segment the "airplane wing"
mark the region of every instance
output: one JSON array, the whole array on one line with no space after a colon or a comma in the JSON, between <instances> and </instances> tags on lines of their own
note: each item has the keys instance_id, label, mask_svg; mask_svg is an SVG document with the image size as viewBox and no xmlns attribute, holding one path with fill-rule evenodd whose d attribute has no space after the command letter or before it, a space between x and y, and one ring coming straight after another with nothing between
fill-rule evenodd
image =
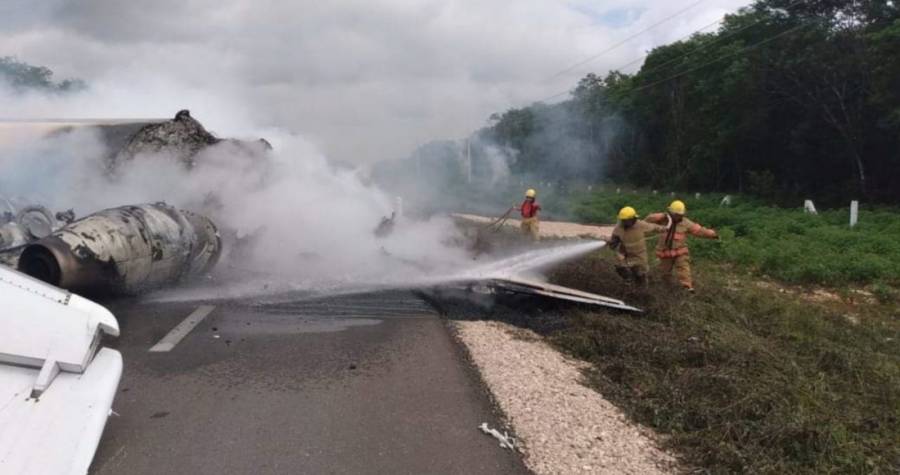
<instances>
[{"instance_id":1,"label":"airplane wing","mask_svg":"<svg viewBox=\"0 0 900 475\"><path fill-rule=\"evenodd\" d=\"M641 313L641 309L627 304L624 301L567 287L516 277L507 277L486 280L485 285L508 292L536 295L579 303L602 306L630 312Z\"/></svg>"},{"instance_id":2,"label":"airplane wing","mask_svg":"<svg viewBox=\"0 0 900 475\"><path fill-rule=\"evenodd\" d=\"M116 350L100 348L101 334L119 336L118 323L112 314L100 305L7 268L0 266L0 400L0 474L83 474L87 473L105 426L122 372L122 357Z\"/></svg>"}]
</instances>

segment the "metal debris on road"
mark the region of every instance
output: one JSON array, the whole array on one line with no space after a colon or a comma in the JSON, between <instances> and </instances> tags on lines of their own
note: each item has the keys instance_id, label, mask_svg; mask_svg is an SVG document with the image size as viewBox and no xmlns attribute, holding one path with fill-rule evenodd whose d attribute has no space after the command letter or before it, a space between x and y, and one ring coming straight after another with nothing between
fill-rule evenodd
<instances>
[{"instance_id":1,"label":"metal debris on road","mask_svg":"<svg viewBox=\"0 0 900 475\"><path fill-rule=\"evenodd\" d=\"M515 440L510 436L505 431L501 434L498 430L490 428L486 422L483 422L478 428L483 432L488 435L490 435L499 440L499 446L502 448L512 450L516 450Z\"/></svg>"},{"instance_id":2,"label":"metal debris on road","mask_svg":"<svg viewBox=\"0 0 900 475\"><path fill-rule=\"evenodd\" d=\"M538 295L546 297L574 302L602 306L641 314L641 309L632 306L620 300L567 287L527 279L510 277L501 279L492 279L484 284L488 286L510 292L517 293Z\"/></svg>"}]
</instances>

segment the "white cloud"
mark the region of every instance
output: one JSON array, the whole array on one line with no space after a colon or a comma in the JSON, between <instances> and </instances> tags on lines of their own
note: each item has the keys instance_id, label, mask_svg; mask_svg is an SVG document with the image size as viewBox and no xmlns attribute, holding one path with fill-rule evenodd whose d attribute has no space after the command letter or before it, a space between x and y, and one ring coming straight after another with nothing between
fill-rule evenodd
<instances>
[{"instance_id":1,"label":"white cloud","mask_svg":"<svg viewBox=\"0 0 900 475\"><path fill-rule=\"evenodd\" d=\"M433 138L458 137L482 125L490 113L530 102L572 87L582 74L621 65L644 54L649 48L678 38L747 3L747 0L710 0L583 67L549 81L551 75L688 6L693 0L670 2L643 0L617 0L603 3L580 0L459 1L429 0L345 1L341 2L220 0L122 2L115 0L51 1L38 8L23 0L13 0L0 10L0 55L14 55L31 63L47 65L63 76L80 76L95 86L97 93L72 101L34 100L7 108L5 115L167 117L184 107L219 132L232 132L246 125L283 127L302 133L336 159L360 162L404 156L416 145ZM617 11L636 12L637 20L624 26L613 20L604 25L603 14Z\"/></svg>"}]
</instances>

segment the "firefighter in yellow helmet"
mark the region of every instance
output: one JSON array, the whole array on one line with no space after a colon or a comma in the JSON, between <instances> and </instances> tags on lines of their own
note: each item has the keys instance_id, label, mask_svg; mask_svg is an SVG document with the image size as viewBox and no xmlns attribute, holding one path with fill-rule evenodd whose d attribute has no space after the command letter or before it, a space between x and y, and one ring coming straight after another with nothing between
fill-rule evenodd
<instances>
[{"instance_id":1,"label":"firefighter in yellow helmet","mask_svg":"<svg viewBox=\"0 0 900 475\"><path fill-rule=\"evenodd\" d=\"M617 261L616 266L616 272L625 280L646 287L649 269L645 235L666 232L666 227L640 220L636 211L633 207L627 206L621 209L618 214L618 222L607 245L616 252Z\"/></svg>"},{"instance_id":2,"label":"firefighter in yellow helmet","mask_svg":"<svg viewBox=\"0 0 900 475\"><path fill-rule=\"evenodd\" d=\"M534 241L538 241L540 237L539 232L539 224L538 214L541 209L540 205L536 202L536 191L533 189L528 189L525 194L525 200L518 208L521 213L522 220L521 227L523 233L531 237Z\"/></svg>"},{"instance_id":3,"label":"firefighter in yellow helmet","mask_svg":"<svg viewBox=\"0 0 900 475\"><path fill-rule=\"evenodd\" d=\"M669 206L666 213L656 213L646 217L647 221L656 224L665 225L667 229L666 234L659 239L656 249L656 254L660 261L659 268L662 275L666 278L670 277L674 270L678 281L687 291L693 291L693 285L691 272L689 251L687 240L687 235L710 239L719 239L716 231L706 228L686 218L686 206L681 200L675 200Z\"/></svg>"}]
</instances>

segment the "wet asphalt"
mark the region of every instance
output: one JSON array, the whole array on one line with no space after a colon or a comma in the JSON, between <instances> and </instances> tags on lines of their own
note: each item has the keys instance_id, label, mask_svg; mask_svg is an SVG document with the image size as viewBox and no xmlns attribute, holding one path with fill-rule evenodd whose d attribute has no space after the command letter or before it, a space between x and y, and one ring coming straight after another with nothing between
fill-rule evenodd
<instances>
[{"instance_id":1,"label":"wet asphalt","mask_svg":"<svg viewBox=\"0 0 900 475\"><path fill-rule=\"evenodd\" d=\"M145 303L124 301L107 303L120 321L121 337L104 343L121 351L126 365L114 406L117 415L110 417L91 469L94 474L144 474L175 473L210 474L356 474L523 474L527 472L518 454L503 449L476 428L484 421L497 428L500 422L487 393L441 316L429 303L410 291L396 291L316 300L286 298L262 306L253 301L209 302L217 307L169 352L153 353L147 351L201 304L197 303Z\"/></svg>"}]
</instances>

